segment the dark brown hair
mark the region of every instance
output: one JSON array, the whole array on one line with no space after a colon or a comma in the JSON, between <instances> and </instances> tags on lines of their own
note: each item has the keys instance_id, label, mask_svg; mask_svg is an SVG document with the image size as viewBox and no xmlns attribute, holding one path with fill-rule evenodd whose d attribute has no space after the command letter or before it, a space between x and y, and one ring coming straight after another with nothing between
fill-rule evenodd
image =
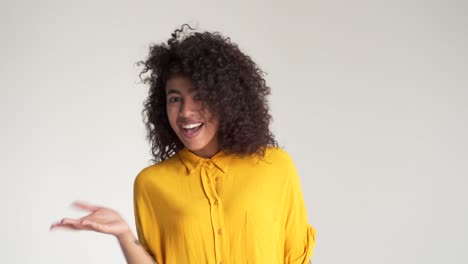
<instances>
[{"instance_id":1,"label":"dark brown hair","mask_svg":"<svg viewBox=\"0 0 468 264\"><path fill-rule=\"evenodd\" d=\"M185 24L172 33L172 37L167 42L150 46L149 56L145 61L137 62L144 67L140 74L142 81L150 85L149 94L144 103L144 121L147 131L147 138L151 144L151 150L156 163L164 160L172 156L184 147L171 127L167 116L165 88L167 80L177 75L181 75L191 79L202 102L219 120L220 124L218 134L221 149L227 153L246 154L257 154L264 155L266 146L274 146L278 145L269 127L272 118L270 114L266 96L270 94L270 90L263 77L264 73L249 56L240 51L238 45L232 42L229 37L224 37L218 32L187 32L194 29Z\"/></svg>"}]
</instances>

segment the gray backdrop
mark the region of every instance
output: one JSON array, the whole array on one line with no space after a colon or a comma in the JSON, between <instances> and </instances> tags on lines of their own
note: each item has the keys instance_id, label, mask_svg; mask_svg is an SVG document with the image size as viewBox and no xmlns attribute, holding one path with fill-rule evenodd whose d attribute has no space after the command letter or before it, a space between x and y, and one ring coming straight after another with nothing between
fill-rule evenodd
<instances>
[{"instance_id":1,"label":"gray backdrop","mask_svg":"<svg viewBox=\"0 0 468 264\"><path fill-rule=\"evenodd\" d=\"M1 1L0 13L1 147L1 255L3 263L125 263L117 241L112 237L98 233L49 231L49 224L65 216L79 217L85 214L68 207L73 200L81 200L116 208L133 227L132 187L134 178L141 169L149 165L149 148L140 114L148 86L139 83L136 61L145 58L149 44L166 40L174 29L186 22L197 22L201 30L217 30L230 37L268 73L266 79L272 89L271 106L274 119L273 129L281 143L294 158L300 175L310 221L318 232L313 264L344 263L468 263L468 196L466 192L468 171L468 22L467 1L324 1L153 1L11 1Z\"/></svg>"}]
</instances>

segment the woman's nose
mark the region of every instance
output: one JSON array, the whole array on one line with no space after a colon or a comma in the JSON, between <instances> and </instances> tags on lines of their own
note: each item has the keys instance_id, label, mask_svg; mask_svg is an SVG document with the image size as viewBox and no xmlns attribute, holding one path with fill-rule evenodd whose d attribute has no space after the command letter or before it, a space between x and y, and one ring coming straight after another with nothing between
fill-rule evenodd
<instances>
[{"instance_id":1,"label":"woman's nose","mask_svg":"<svg viewBox=\"0 0 468 264\"><path fill-rule=\"evenodd\" d=\"M194 101L193 98L186 98L181 105L180 112L181 115L184 116L189 116L198 111L200 107L199 108L199 104Z\"/></svg>"}]
</instances>

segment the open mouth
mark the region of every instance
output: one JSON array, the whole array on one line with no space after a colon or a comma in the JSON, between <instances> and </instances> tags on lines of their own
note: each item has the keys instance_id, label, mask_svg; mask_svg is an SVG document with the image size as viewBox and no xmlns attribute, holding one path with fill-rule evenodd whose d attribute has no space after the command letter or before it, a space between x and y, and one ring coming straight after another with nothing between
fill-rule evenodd
<instances>
[{"instance_id":1,"label":"open mouth","mask_svg":"<svg viewBox=\"0 0 468 264\"><path fill-rule=\"evenodd\" d=\"M194 124L182 125L182 131L185 136L190 138L196 136L201 129L204 125L204 123L196 123Z\"/></svg>"}]
</instances>

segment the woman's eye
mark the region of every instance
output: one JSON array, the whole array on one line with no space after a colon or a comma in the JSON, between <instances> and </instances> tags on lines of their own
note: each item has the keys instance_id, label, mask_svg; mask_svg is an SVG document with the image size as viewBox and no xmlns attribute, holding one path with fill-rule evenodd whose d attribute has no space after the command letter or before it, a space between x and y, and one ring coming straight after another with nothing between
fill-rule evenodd
<instances>
[{"instance_id":1,"label":"woman's eye","mask_svg":"<svg viewBox=\"0 0 468 264\"><path fill-rule=\"evenodd\" d=\"M169 98L168 102L169 101L171 103L180 101L180 98L175 97Z\"/></svg>"}]
</instances>

